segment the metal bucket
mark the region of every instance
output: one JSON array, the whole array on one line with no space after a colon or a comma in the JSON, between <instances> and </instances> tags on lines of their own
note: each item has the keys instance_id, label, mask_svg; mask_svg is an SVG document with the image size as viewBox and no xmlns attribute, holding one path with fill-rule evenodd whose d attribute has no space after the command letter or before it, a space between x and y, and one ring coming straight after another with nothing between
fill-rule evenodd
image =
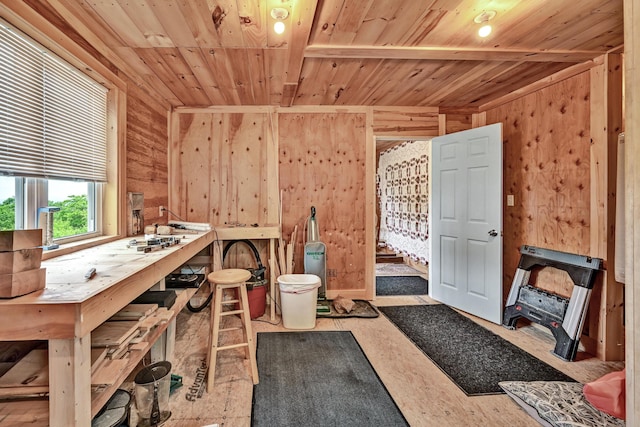
<instances>
[{"instance_id":1,"label":"metal bucket","mask_svg":"<svg viewBox=\"0 0 640 427\"><path fill-rule=\"evenodd\" d=\"M167 361L161 361L145 367L138 372L134 378L135 388L135 398L138 414L141 419L139 425L159 426L170 417L171 413L168 409L168 404L170 392L171 372L171 363Z\"/></svg>"}]
</instances>

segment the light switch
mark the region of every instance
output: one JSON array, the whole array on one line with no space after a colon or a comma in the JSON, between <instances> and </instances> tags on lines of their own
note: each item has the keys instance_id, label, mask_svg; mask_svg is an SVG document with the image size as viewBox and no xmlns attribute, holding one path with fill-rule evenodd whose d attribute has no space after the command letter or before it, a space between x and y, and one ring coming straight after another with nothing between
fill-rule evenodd
<instances>
[{"instance_id":1,"label":"light switch","mask_svg":"<svg viewBox=\"0 0 640 427\"><path fill-rule=\"evenodd\" d=\"M514 195L507 195L507 206L514 206Z\"/></svg>"}]
</instances>

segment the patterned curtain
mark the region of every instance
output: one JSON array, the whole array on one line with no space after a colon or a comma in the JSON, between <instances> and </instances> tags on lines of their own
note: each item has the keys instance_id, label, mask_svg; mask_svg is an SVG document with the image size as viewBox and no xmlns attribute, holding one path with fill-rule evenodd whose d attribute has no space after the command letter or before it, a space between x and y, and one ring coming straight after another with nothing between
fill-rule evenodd
<instances>
[{"instance_id":1,"label":"patterned curtain","mask_svg":"<svg viewBox=\"0 0 640 427\"><path fill-rule=\"evenodd\" d=\"M426 264L429 259L428 234L429 175L428 171L429 163L430 141L409 141L384 151L380 156L377 177L377 189L380 202L380 210L381 214L379 236L380 243L415 260Z\"/></svg>"}]
</instances>

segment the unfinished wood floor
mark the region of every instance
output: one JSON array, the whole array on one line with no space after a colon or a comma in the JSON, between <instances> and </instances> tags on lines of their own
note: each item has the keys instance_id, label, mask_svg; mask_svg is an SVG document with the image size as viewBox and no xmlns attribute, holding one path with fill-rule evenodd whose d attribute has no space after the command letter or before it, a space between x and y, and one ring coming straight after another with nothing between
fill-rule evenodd
<instances>
[{"instance_id":1,"label":"unfinished wood floor","mask_svg":"<svg viewBox=\"0 0 640 427\"><path fill-rule=\"evenodd\" d=\"M318 319L316 330L350 330L354 335L411 426L535 426L539 425L505 395L468 397L453 383L383 315L375 319ZM214 390L206 391L204 363L209 330L209 310L194 314L185 310L178 316L176 349L173 373L183 376L183 386L170 397L171 418L165 425L173 427L197 427L216 424L226 427L245 427L250 425L252 392L253 386L242 351L231 350L219 353ZM535 327L522 327L514 331L473 318L484 326L581 382L591 381L611 371L623 369L623 362L606 363L580 352L575 362L564 362L550 353L556 343L551 336ZM372 304L379 306L435 303L427 297L379 297ZM254 333L286 330L282 326L268 323L268 315L252 323ZM227 334L221 342L229 342L233 335ZM226 317L225 322L239 322L239 319Z\"/></svg>"}]
</instances>

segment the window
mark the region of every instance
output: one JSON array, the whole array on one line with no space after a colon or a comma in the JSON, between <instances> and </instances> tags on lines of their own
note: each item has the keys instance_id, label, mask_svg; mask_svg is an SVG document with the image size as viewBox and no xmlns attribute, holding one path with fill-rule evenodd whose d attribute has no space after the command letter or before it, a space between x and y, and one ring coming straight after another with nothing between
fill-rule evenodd
<instances>
[{"instance_id":1,"label":"window","mask_svg":"<svg viewBox=\"0 0 640 427\"><path fill-rule=\"evenodd\" d=\"M15 229L16 219L16 212L15 187L14 178L0 176L0 230L8 230Z\"/></svg>"},{"instance_id":2,"label":"window","mask_svg":"<svg viewBox=\"0 0 640 427\"><path fill-rule=\"evenodd\" d=\"M107 114L108 90L4 21L0 20L0 229L43 227L43 208L53 208L53 239L83 238L101 233L102 190L107 179Z\"/></svg>"}]
</instances>

